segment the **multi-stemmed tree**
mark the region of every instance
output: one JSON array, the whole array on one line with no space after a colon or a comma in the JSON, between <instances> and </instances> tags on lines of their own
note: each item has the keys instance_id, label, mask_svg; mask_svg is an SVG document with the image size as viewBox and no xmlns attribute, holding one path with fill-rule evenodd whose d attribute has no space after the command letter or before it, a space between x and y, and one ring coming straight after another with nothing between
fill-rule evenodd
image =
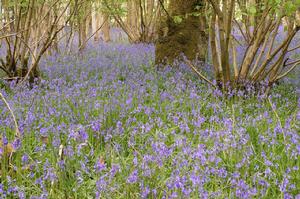
<instances>
[{"instance_id":1,"label":"multi-stemmed tree","mask_svg":"<svg viewBox=\"0 0 300 199\"><path fill-rule=\"evenodd\" d=\"M249 0L208 0L206 6L204 1L175 1L170 0L168 7L165 11L165 19L161 24L159 38L156 44L156 61L159 62L166 60L171 64L182 53L187 57L186 63L203 79L214 86L192 63L191 61L195 59L205 60L208 39L207 34L209 35L211 59L216 81L219 87L227 89L230 87L236 87L243 88L245 83L249 83L257 85L262 82L267 82L269 88L277 81L284 77L296 67L300 62L299 60L288 60L288 53L297 49L290 47L291 42L298 31L300 26L298 13L297 9L300 5L300 1L282 0L265 0L261 1ZM284 39L278 39L279 34L285 34ZM237 55L243 53L243 57L238 60ZM282 27L285 20L285 30L282 32ZM205 15L207 20L201 18Z\"/></svg>"},{"instance_id":2,"label":"multi-stemmed tree","mask_svg":"<svg viewBox=\"0 0 300 199\"><path fill-rule=\"evenodd\" d=\"M297 16L297 10L298 6L297 2L286 0L279 1L267 0L261 1L209 0L210 5L212 8L212 13L210 17L210 35L212 58L216 80L224 85L237 86L246 82L254 83L267 82L270 87L277 81L285 76L299 64L299 60L289 61L287 56L289 52L296 50L290 48L291 42L299 30L300 26ZM239 45L245 49L240 63L238 63L236 58L237 50L236 45ZM286 30L280 31L284 19L287 21ZM284 34L284 39L279 39L278 34ZM235 38L238 34L242 37Z\"/></svg>"},{"instance_id":3,"label":"multi-stemmed tree","mask_svg":"<svg viewBox=\"0 0 300 199\"><path fill-rule=\"evenodd\" d=\"M50 49L57 40L58 34L70 20L74 13L75 12L70 12L68 16L65 16L66 11L68 10L73 0L37 1L39 0L17 1L19 0L11 1L3 1L2 3L2 12L3 14L1 32L1 43L6 47L6 56L0 59L0 67L2 71L4 71L9 79L20 78L25 79L29 76L30 82L33 82L35 78L39 76L39 70L38 65L45 52ZM60 24L63 19L65 24Z\"/></svg>"}]
</instances>

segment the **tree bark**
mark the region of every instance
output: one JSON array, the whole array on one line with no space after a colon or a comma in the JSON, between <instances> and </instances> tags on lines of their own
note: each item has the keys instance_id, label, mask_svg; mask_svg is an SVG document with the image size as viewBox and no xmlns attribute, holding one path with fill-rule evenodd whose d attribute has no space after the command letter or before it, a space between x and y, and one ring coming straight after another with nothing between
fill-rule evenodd
<instances>
[{"instance_id":1,"label":"tree bark","mask_svg":"<svg viewBox=\"0 0 300 199\"><path fill-rule=\"evenodd\" d=\"M93 4L92 21L92 33L96 34L94 36L94 40L97 41L99 40L100 36L100 31L97 31L100 26L99 23L100 25L100 21L99 6L99 2L94 2Z\"/></svg>"},{"instance_id":2,"label":"tree bark","mask_svg":"<svg viewBox=\"0 0 300 199\"><path fill-rule=\"evenodd\" d=\"M102 16L103 29L102 27L103 38L104 42L109 42L111 41L110 32L110 22L109 15L107 13L103 13Z\"/></svg>"},{"instance_id":3,"label":"tree bark","mask_svg":"<svg viewBox=\"0 0 300 199\"><path fill-rule=\"evenodd\" d=\"M155 63L166 63L171 64L183 53L189 60L193 60L197 59L205 62L206 54L207 56L208 38L205 29L203 18L204 14L204 0L170 0L169 5L169 11L164 10L165 17L162 18L160 24L158 32L158 39L155 45L156 56ZM199 14L203 15L202 18Z\"/></svg>"}]
</instances>

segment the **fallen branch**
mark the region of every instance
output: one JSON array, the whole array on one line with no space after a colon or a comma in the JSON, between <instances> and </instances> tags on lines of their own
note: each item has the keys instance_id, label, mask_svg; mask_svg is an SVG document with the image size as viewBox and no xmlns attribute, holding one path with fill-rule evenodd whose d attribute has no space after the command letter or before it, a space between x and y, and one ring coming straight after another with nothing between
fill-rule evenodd
<instances>
[{"instance_id":1,"label":"fallen branch","mask_svg":"<svg viewBox=\"0 0 300 199\"><path fill-rule=\"evenodd\" d=\"M183 61L197 74L197 75L206 82L215 88L217 88L215 84L214 84L202 74L201 74L191 62L192 61L186 60Z\"/></svg>"},{"instance_id":2,"label":"fallen branch","mask_svg":"<svg viewBox=\"0 0 300 199\"><path fill-rule=\"evenodd\" d=\"M9 104L6 100L1 92L0 91L0 96L3 101L9 110L13 118L14 123L15 127L15 136L18 138L20 138L20 133L17 121L15 116L10 106L9 105Z\"/></svg>"},{"instance_id":3,"label":"fallen branch","mask_svg":"<svg viewBox=\"0 0 300 199\"><path fill-rule=\"evenodd\" d=\"M280 118L276 110L276 108L274 104L272 102L270 97L268 97L268 101L275 116L279 125L281 131L283 135L283 139L285 146L284 148L287 152L286 148L288 144L286 141L286 137L285 132L282 125Z\"/></svg>"}]
</instances>

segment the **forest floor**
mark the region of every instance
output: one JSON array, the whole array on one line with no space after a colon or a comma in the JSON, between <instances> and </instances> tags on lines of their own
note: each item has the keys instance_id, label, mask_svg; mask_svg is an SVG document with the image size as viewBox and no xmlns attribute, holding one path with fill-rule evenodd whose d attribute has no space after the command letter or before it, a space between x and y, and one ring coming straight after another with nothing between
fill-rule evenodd
<instances>
[{"instance_id":1,"label":"forest floor","mask_svg":"<svg viewBox=\"0 0 300 199\"><path fill-rule=\"evenodd\" d=\"M154 66L154 46L139 44L135 45L110 43L87 47L85 51L68 55L63 53L50 56L43 60L40 66L43 74L41 83L33 88L11 86L0 88L15 114L22 137L15 137L15 127L10 113L1 100L0 105L0 131L2 135L1 166L0 197L15 198L245 198L300 198L300 111L299 68L289 78L275 87L269 97L251 94L253 88L248 88L247 93L241 91L226 99L222 97L222 92L210 88L183 66L175 69L167 68L163 71L157 71ZM9 143L13 144L13 154L7 155Z\"/></svg>"}]
</instances>

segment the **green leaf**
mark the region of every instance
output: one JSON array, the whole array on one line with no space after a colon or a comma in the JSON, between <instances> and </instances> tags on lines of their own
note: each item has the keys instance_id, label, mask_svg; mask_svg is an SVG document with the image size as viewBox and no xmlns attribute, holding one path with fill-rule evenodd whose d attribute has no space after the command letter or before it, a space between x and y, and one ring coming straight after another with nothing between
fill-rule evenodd
<instances>
[{"instance_id":1,"label":"green leaf","mask_svg":"<svg viewBox=\"0 0 300 199\"><path fill-rule=\"evenodd\" d=\"M178 16L174 16L173 19L176 24L180 24L183 20L182 17Z\"/></svg>"},{"instance_id":2,"label":"green leaf","mask_svg":"<svg viewBox=\"0 0 300 199\"><path fill-rule=\"evenodd\" d=\"M248 8L249 14L254 15L256 14L256 7L252 5L253 6L251 6Z\"/></svg>"},{"instance_id":3,"label":"green leaf","mask_svg":"<svg viewBox=\"0 0 300 199\"><path fill-rule=\"evenodd\" d=\"M202 7L203 6L197 5L195 8L195 10L200 10Z\"/></svg>"},{"instance_id":4,"label":"green leaf","mask_svg":"<svg viewBox=\"0 0 300 199\"><path fill-rule=\"evenodd\" d=\"M287 1L289 2L286 2L285 6L284 4L285 11L288 16L294 14L297 9L296 5L292 2L291 1Z\"/></svg>"},{"instance_id":5,"label":"green leaf","mask_svg":"<svg viewBox=\"0 0 300 199\"><path fill-rule=\"evenodd\" d=\"M193 11L192 16L198 17L201 16L201 13L199 12L194 12Z\"/></svg>"}]
</instances>

